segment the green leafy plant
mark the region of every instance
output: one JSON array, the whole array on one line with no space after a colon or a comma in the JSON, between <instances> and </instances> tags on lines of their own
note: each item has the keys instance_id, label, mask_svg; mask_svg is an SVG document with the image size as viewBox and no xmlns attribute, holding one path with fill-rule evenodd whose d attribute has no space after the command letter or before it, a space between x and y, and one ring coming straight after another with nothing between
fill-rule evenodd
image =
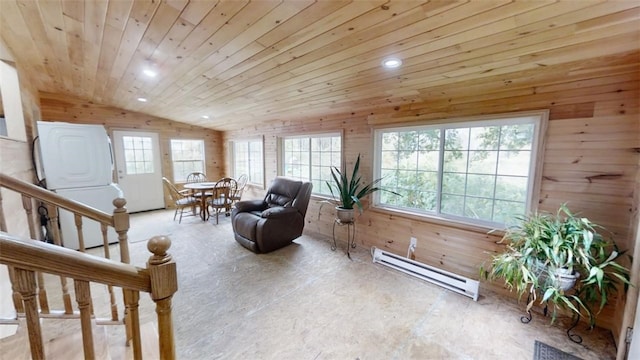
<instances>
[{"instance_id":1,"label":"green leafy plant","mask_svg":"<svg viewBox=\"0 0 640 360\"><path fill-rule=\"evenodd\" d=\"M620 283L624 284L625 288L629 285L629 270L616 261L623 255L613 241L604 238L601 234L605 229L586 218L574 215L564 203L555 214L539 213L520 217L517 225L508 229L501 241L507 243L507 251L492 257L490 270L481 267L481 276L487 279L503 279L508 289L517 292L521 298L524 293L528 294L527 312L540 297L540 304L551 306L552 314L552 322L556 319L558 310L563 309L588 318L591 326L595 325L596 317L616 292ZM567 274L579 279L569 289L563 280Z\"/></svg>"},{"instance_id":2,"label":"green leafy plant","mask_svg":"<svg viewBox=\"0 0 640 360\"><path fill-rule=\"evenodd\" d=\"M361 214L364 208L360 200L364 197L377 191L385 191L397 195L401 195L396 192L384 189L377 186L383 178L376 179L365 185L359 173L360 161L360 153L356 160L350 179L345 171L344 173L336 167L331 167L331 174L333 179L333 183L326 181L334 201L337 205L345 209L354 209L354 205L358 207Z\"/></svg>"}]
</instances>

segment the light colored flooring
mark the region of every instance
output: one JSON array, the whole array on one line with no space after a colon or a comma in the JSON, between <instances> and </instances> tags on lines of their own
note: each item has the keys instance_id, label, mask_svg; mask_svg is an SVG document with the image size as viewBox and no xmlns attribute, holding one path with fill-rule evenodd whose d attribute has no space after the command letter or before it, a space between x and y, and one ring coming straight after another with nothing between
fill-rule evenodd
<instances>
[{"instance_id":1,"label":"light colored flooring","mask_svg":"<svg viewBox=\"0 0 640 360\"><path fill-rule=\"evenodd\" d=\"M131 241L132 263L142 266L148 257L143 241L153 235L167 234L173 241L170 251L178 265L179 292L174 296L173 315L177 352L180 359L496 359L532 359L535 339L585 359L615 359L614 341L609 331L599 329L589 332L582 323L576 332L585 338L581 346L568 340L562 324L550 326L549 320L536 313L530 325L519 322L524 305L482 290L479 302L371 262L370 250L360 245L352 252L352 261L345 255L346 243L339 241L337 251L331 251L328 237L305 233L290 246L268 254L256 255L237 244L233 238L229 217L221 217L219 226L211 220L205 223L196 217L184 217L181 224L172 221L173 211L158 211L132 215L130 237ZM145 318L154 318L147 306Z\"/></svg>"},{"instance_id":2,"label":"light colored flooring","mask_svg":"<svg viewBox=\"0 0 640 360\"><path fill-rule=\"evenodd\" d=\"M168 235L172 241L170 252L177 263L179 288L173 299L173 315L176 350L179 359L415 359L532 359L535 339L585 359L615 359L615 345L610 332L602 329L588 331L583 323L575 331L584 338L583 344L575 344L567 338L563 324L549 325L549 319L535 313L531 324L520 323L524 305L482 289L479 302L372 262L370 251L359 242L350 259L345 255L346 243L338 240L338 249L331 252L329 239L315 234L305 234L291 245L272 253L256 255L234 241L229 217L221 216L219 226L212 219L205 223L197 217L184 217L181 224L172 220L173 211L164 210L132 215L129 235L132 264L143 268L150 254L146 248L146 240L155 235ZM140 319L143 324L155 321L155 308L148 295L141 294ZM109 326L110 343L122 343L123 334L121 326ZM91 288L97 315L101 299L108 300L103 286L102 290ZM111 245L112 254L117 259L118 245Z\"/></svg>"}]
</instances>

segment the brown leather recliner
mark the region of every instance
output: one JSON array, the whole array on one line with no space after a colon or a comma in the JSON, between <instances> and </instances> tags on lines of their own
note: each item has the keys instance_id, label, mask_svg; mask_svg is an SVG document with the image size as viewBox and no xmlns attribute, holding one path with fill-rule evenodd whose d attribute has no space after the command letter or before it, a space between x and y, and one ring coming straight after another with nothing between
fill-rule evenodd
<instances>
[{"instance_id":1,"label":"brown leather recliner","mask_svg":"<svg viewBox=\"0 0 640 360\"><path fill-rule=\"evenodd\" d=\"M264 200L251 200L237 202L231 216L231 220L235 238L240 244L256 253L266 253L288 245L295 239L302 235L304 224L304 219L307 210L312 188L312 183L297 181L282 177L278 177L273 180Z\"/></svg>"}]
</instances>

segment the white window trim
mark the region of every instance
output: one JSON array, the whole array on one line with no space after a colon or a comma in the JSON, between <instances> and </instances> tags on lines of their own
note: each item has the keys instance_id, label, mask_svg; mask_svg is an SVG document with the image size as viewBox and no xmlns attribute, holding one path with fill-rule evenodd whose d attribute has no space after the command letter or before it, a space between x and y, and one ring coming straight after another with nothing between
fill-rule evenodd
<instances>
[{"instance_id":1,"label":"white window trim","mask_svg":"<svg viewBox=\"0 0 640 360\"><path fill-rule=\"evenodd\" d=\"M545 137L549 119L549 109L544 110L528 111L446 119L431 120L424 122L386 126L378 126L373 129L373 149L372 149L374 165L373 169L374 177L379 176L381 171L381 134L385 131L408 131L433 127L441 128L444 124L451 128L458 127L466 127L481 122L490 125L492 120L498 122L504 119L524 117L539 117L535 124L530 169L528 184L530 190L527 194L526 212L536 212L539 201L541 187ZM409 210L380 204L380 192L375 192L372 196L372 208L383 213L392 213L412 217L433 219L439 222L452 223L484 229L492 230L504 224L489 223L485 221L479 221L469 218L444 214L417 210ZM439 192L442 172L439 168ZM439 156L443 156L442 149ZM441 204L438 199L438 207ZM442 158L440 163L442 167Z\"/></svg>"},{"instance_id":2,"label":"white window trim","mask_svg":"<svg viewBox=\"0 0 640 360\"><path fill-rule=\"evenodd\" d=\"M235 147L236 143L247 142L247 143L259 141L261 145L262 155L262 163L260 164L262 171L262 177L259 182L253 181L253 179L249 179L247 183L249 185L263 189L264 189L265 179L265 153L264 136L254 137L242 138L234 139L229 141L229 150L231 162L232 173L234 176L238 175L236 169L236 158ZM248 177L251 174L247 174ZM248 171L250 172L250 168Z\"/></svg>"},{"instance_id":3,"label":"white window trim","mask_svg":"<svg viewBox=\"0 0 640 360\"><path fill-rule=\"evenodd\" d=\"M176 183L185 183L186 179L177 180L176 178L174 160L174 156L172 144L172 141L198 141L202 143L202 156L203 168L202 172L206 175L207 164L206 159L206 143L204 139L190 138L189 139L183 138L169 138L169 149L171 161L171 167L173 174L175 184Z\"/></svg>"},{"instance_id":4,"label":"white window trim","mask_svg":"<svg viewBox=\"0 0 640 360\"><path fill-rule=\"evenodd\" d=\"M277 171L279 176L284 176L284 140L287 139L313 138L326 137L334 137L339 136L340 138L341 153L340 170L343 171L345 165L344 156L344 134L342 130L338 131L324 132L313 132L301 134L295 134L278 137L277 145L278 159L278 167ZM312 196L325 199L332 199L331 195L329 194L318 193L312 190Z\"/></svg>"}]
</instances>

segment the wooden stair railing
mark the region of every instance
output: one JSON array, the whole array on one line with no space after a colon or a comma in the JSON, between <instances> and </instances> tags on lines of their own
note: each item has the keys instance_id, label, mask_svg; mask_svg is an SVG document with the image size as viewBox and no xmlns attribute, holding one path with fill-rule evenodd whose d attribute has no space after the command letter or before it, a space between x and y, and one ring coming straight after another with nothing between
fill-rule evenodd
<instances>
[{"instance_id":1,"label":"wooden stair railing","mask_svg":"<svg viewBox=\"0 0 640 360\"><path fill-rule=\"evenodd\" d=\"M101 224L103 249L105 258L111 258L107 231L109 227L113 227L118 237L120 253L120 262L129 263L130 259L127 233L129 228L129 215L125 207L127 200L120 198L114 199L113 203L115 208L112 215L83 204L79 202L62 197L53 192L14 178L0 172L0 187L11 190L21 196L31 239L38 239L42 237L37 230L35 215L33 209L35 200L42 204L38 209L44 209L48 216L48 226L51 231L54 243L60 247L64 243L58 227L58 215L59 209L64 209L74 214L78 239L81 252L85 252L83 226L83 218L91 219ZM61 317L55 312L50 310L42 274L36 274L36 283L41 315L56 317ZM71 299L66 278L61 277L60 282L64 307L62 316L74 316ZM109 285L108 289L111 303L111 317L109 322L118 323L118 309L113 291L113 287ZM0 192L0 231L7 231L2 194ZM16 313L24 313L17 289L13 285L13 299ZM9 278L14 278L13 270L9 267ZM108 321L102 319L98 322L107 323Z\"/></svg>"},{"instance_id":2,"label":"wooden stair railing","mask_svg":"<svg viewBox=\"0 0 640 360\"><path fill-rule=\"evenodd\" d=\"M160 359L175 359L175 351L171 315L171 298L177 290L177 278L176 265L167 251L170 246L170 241L167 237L159 236L150 239L147 246L153 254L147 263L147 268L141 268L107 259L102 258L42 242L19 238L0 231L0 262L14 268L16 287L20 294L25 312L32 359L44 359L44 349L39 319L38 305L36 298L36 272L48 273L73 279L79 306L85 359L94 359L91 329L89 282L95 282L124 288L126 306L130 315L127 320L133 331L133 351L135 360L142 358L138 309L139 292L148 292L155 303L158 321Z\"/></svg>"},{"instance_id":3,"label":"wooden stair railing","mask_svg":"<svg viewBox=\"0 0 640 360\"><path fill-rule=\"evenodd\" d=\"M6 209L9 205L3 202L3 195L14 204L20 203L20 197L28 226L30 241L41 243L38 239L43 238L36 218L43 211L48 214L47 224L52 236L53 243L59 247L64 243L58 226L58 211L63 209L73 213L79 242L80 252L85 252L83 226L83 217L100 223L104 258L111 259L107 229L112 226L117 235L121 262L128 264L130 260L128 241L129 215L125 207L127 200L120 198L113 200L114 210L112 215L87 206L81 203L62 197L52 192L4 174L0 172L0 188L12 191L0 194L0 231L8 233L5 211L14 212L18 209ZM0 319L0 324L18 324L18 317L27 317L27 311L24 307L24 300L39 305L38 317L69 318L79 318L86 323L88 318L95 319L96 324L122 324L124 320L127 343L134 342L134 357L140 341L138 321L131 316L137 313L137 300L139 296L139 290L126 289L122 286L106 282L94 281L107 284L110 307L110 319L96 318L90 294L86 285L74 283L78 311L74 312L66 277L63 273L59 274L61 295L64 309L60 311L51 309L42 271L34 270L35 280L31 281L31 275L25 274L24 269L8 264L8 270L13 294L12 298L17 315L15 319ZM158 314L166 312L167 293L176 287L172 283L161 282L165 287L158 285L151 293L152 298L159 301ZM114 286L119 286L123 288L124 308L124 319L119 320ZM152 251L155 255L150 259L150 263L171 266L170 256ZM164 245L153 245L157 252L169 244ZM168 279L175 279L176 275L164 274ZM77 279L81 281L92 281L92 279ZM38 208L38 214L34 213L34 208ZM12 218L12 226L15 219L15 214Z\"/></svg>"}]
</instances>

